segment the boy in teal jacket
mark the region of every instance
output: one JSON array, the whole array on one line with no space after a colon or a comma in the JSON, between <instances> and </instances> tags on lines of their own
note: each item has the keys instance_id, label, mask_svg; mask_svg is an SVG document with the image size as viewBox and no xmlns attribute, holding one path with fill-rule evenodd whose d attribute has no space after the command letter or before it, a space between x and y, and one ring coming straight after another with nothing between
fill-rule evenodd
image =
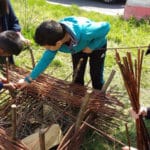
<instances>
[{"instance_id":1,"label":"boy in teal jacket","mask_svg":"<svg viewBox=\"0 0 150 150\"><path fill-rule=\"evenodd\" d=\"M70 16L63 19L58 22L53 20L45 21L38 26L35 33L35 42L46 49L42 57L36 66L32 71L29 76L28 76L23 80L18 81L18 87L24 87L33 80L35 80L48 66L52 61L58 51L66 53L70 53L72 55L73 69L73 76L75 77L74 82L79 84L84 85L84 75L87 61L89 57L90 72L93 88L97 89L101 89L104 83L103 75L104 67L104 63L106 51L107 43L107 35L110 29L110 24L107 22L95 22L87 18L81 17ZM82 57L83 59L79 69L76 75L76 69L79 62Z\"/></svg>"}]
</instances>

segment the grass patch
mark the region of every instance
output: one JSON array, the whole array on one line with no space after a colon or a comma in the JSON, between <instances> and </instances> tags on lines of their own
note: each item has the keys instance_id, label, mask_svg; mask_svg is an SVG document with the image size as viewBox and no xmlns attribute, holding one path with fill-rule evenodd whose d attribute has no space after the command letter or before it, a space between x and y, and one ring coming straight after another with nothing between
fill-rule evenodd
<instances>
[{"instance_id":1,"label":"grass patch","mask_svg":"<svg viewBox=\"0 0 150 150\"><path fill-rule=\"evenodd\" d=\"M137 58L137 48L129 48L132 47L139 47L148 45L150 41L150 19L137 21L136 19L132 18L128 21L124 20L121 16L111 16L102 14L95 12L90 12L83 10L79 9L78 5L73 5L69 7L65 7L60 5L53 5L42 0L11 0L16 13L20 21L22 28L22 32L24 36L32 41L32 46L34 54L35 60L37 63L41 56L42 56L43 50L41 47L39 47L34 43L33 38L36 27L44 20L53 19L58 20L64 17L73 15L78 16L84 16L96 21L108 21L111 25L111 29L108 35L108 47L111 48L129 47L126 49L120 49L119 51L121 56L124 56L127 51L131 52L133 58ZM124 111L128 114L128 108L131 107L127 96L119 69L115 61L115 53L114 49L112 49L107 51L106 63L105 68L105 79L107 79L112 69L115 69L117 73L116 74L111 86L116 86L116 90L124 96L120 99L125 105ZM72 71L71 57L67 54L59 53L58 54L52 64L47 68L46 73L51 74L51 75L61 79L65 79ZM150 93L150 84L149 80L150 72L150 65L149 56L144 56L142 75L141 86L141 105L149 105ZM84 143L83 149L86 150L110 150L121 149L116 147L115 143L111 143L107 142L103 139L93 133L91 137L85 140L92 142ZM23 68L27 66L31 67L30 53L27 50L23 52L22 51L21 55L15 58L17 65L23 67ZM118 131L115 131L115 136L125 143L127 143L125 135L125 127L121 125ZM131 122L130 129L130 139L132 139L132 145L135 146L135 131L133 127L133 123L129 117L129 122ZM85 77L86 81L90 80L89 77L89 73L87 73ZM89 72L88 67L86 72ZM141 48L145 50L147 48ZM68 79L71 80L71 78Z\"/></svg>"}]
</instances>

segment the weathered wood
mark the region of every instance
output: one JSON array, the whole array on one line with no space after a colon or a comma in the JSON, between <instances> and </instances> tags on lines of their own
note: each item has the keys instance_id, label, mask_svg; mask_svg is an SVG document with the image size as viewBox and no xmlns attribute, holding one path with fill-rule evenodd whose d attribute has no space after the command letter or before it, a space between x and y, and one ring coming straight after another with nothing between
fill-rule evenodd
<instances>
[{"instance_id":1,"label":"weathered wood","mask_svg":"<svg viewBox=\"0 0 150 150\"><path fill-rule=\"evenodd\" d=\"M82 86L77 84L62 80L58 79L48 75L43 74L35 81L34 81L27 87L21 91L16 91L16 96L8 104L3 110L3 114L0 116L6 116L9 111L9 105L14 102L22 108L19 113L21 117L18 120L17 129L19 133L25 133L19 137L26 136L30 133L31 135L33 131L32 126L33 122L34 123L39 126L45 123L49 124L51 115L47 117L44 113L42 120L39 115L41 110L41 106L44 104L49 105L50 109L52 109L55 113L53 122L57 121L58 115L62 120L67 119L64 121L65 127L68 131L65 137L62 141L60 145L60 149L65 147L69 148L71 146L78 143L79 148L82 140L82 137L89 127L83 122L87 120L92 123L97 125L98 129L105 130L104 132L107 132L109 128L117 127L119 123L119 120L122 120L122 115L121 111L117 111L119 107L120 109L123 105L116 97L107 91L106 92L107 88L105 88L105 92L98 90L92 89L92 93L91 93L83 110L83 112L81 108L80 114L79 110L84 102L84 98L88 95L87 90L91 87ZM22 68L12 67L9 71L10 77L10 81L16 82L20 79L25 77L30 72ZM74 127L69 130L67 129L77 120L76 132ZM77 114L79 114L78 119L76 118ZM29 126L31 124L31 128L29 131ZM87 115L84 118L84 113ZM43 120L47 118L49 120ZM27 128L27 134L25 128ZM23 128L24 132L21 132ZM111 83L109 83L106 87Z\"/></svg>"},{"instance_id":2,"label":"weathered wood","mask_svg":"<svg viewBox=\"0 0 150 150\"><path fill-rule=\"evenodd\" d=\"M17 129L16 124L16 118L17 120L16 113L16 108L17 108L15 104L13 104L12 106L11 104L12 114L12 139L15 140L16 140L16 127Z\"/></svg>"},{"instance_id":3,"label":"weathered wood","mask_svg":"<svg viewBox=\"0 0 150 150\"><path fill-rule=\"evenodd\" d=\"M132 57L131 59L131 54L128 52L126 57L123 57L123 61L121 61L120 57L118 52L116 50L116 60L120 69L124 82L125 86L129 96L129 99L131 103L131 105L134 111L138 114L140 109L140 82L141 78L142 64L144 52L139 49L138 48L137 60L135 60L134 68L133 69ZM136 131L137 137L136 135L137 144L137 148L140 150L146 150L150 149L150 137L145 125L141 115L139 118L135 120L136 122Z\"/></svg>"},{"instance_id":4,"label":"weathered wood","mask_svg":"<svg viewBox=\"0 0 150 150\"><path fill-rule=\"evenodd\" d=\"M39 140L40 146L40 150L45 150L45 133L43 129L40 129L39 134ZM34 139L33 138L33 140L34 140Z\"/></svg>"}]
</instances>

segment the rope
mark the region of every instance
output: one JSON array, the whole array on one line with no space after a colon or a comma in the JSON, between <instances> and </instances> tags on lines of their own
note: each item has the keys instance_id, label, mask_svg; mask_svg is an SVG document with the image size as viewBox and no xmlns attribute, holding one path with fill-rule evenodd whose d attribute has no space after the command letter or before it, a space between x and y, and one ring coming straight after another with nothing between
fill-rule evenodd
<instances>
[{"instance_id":1,"label":"rope","mask_svg":"<svg viewBox=\"0 0 150 150\"><path fill-rule=\"evenodd\" d=\"M115 49L119 50L117 49L133 49L144 48L148 48L150 46L139 46L135 47L117 47L111 48L107 48L107 50ZM102 47L102 49L103 49L103 48Z\"/></svg>"}]
</instances>

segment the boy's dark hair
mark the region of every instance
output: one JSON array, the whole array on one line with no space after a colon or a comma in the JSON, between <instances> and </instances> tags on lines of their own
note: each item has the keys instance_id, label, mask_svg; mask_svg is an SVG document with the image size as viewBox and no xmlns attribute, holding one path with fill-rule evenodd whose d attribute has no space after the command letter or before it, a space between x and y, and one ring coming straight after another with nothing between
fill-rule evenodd
<instances>
[{"instance_id":1,"label":"boy's dark hair","mask_svg":"<svg viewBox=\"0 0 150 150\"><path fill-rule=\"evenodd\" d=\"M38 26L35 32L35 34L34 39L36 43L42 46L47 45L55 45L57 41L62 40L60 39L64 38L66 32L65 32L64 28L60 23L53 20L48 20L50 21L45 21Z\"/></svg>"},{"instance_id":2,"label":"boy's dark hair","mask_svg":"<svg viewBox=\"0 0 150 150\"><path fill-rule=\"evenodd\" d=\"M9 31L4 31L0 33L0 48L4 51L5 51L10 54L12 55L14 55L12 54L17 55L22 51L23 47L23 43L20 38L20 36L14 31L13 31L7 30Z\"/></svg>"}]
</instances>

